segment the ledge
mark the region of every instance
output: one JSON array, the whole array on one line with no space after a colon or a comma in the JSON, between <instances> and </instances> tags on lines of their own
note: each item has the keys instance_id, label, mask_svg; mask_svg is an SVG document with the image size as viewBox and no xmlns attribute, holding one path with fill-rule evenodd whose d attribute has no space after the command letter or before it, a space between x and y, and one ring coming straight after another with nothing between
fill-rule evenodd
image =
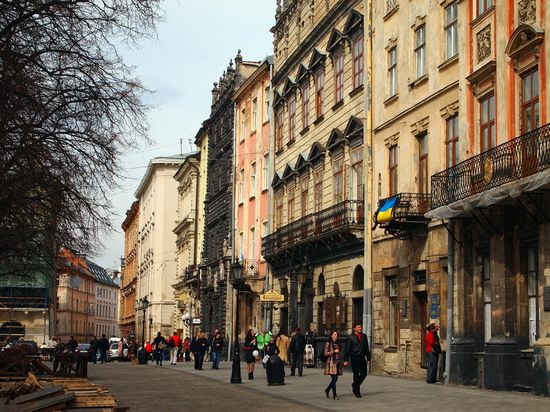
<instances>
[{"instance_id":1,"label":"ledge","mask_svg":"<svg viewBox=\"0 0 550 412\"><path fill-rule=\"evenodd\" d=\"M418 86L426 82L429 78L428 74L427 73L415 80L408 85L410 89L413 89Z\"/></svg>"},{"instance_id":2,"label":"ledge","mask_svg":"<svg viewBox=\"0 0 550 412\"><path fill-rule=\"evenodd\" d=\"M280 147L277 151L276 149L275 155L277 156L281 154L282 152L283 154L284 148L281 147L281 149Z\"/></svg>"},{"instance_id":3,"label":"ledge","mask_svg":"<svg viewBox=\"0 0 550 412\"><path fill-rule=\"evenodd\" d=\"M439 71L440 70L443 70L451 66L455 63L459 61L459 53L456 53L455 55L446 60L438 66Z\"/></svg>"},{"instance_id":4,"label":"ledge","mask_svg":"<svg viewBox=\"0 0 550 412\"><path fill-rule=\"evenodd\" d=\"M386 99L383 103L386 106L392 103L398 99L399 98L399 94L397 93L392 96Z\"/></svg>"},{"instance_id":5,"label":"ledge","mask_svg":"<svg viewBox=\"0 0 550 412\"><path fill-rule=\"evenodd\" d=\"M399 10L399 4L397 4L383 16L383 20L385 21L391 17L393 15Z\"/></svg>"},{"instance_id":6,"label":"ledge","mask_svg":"<svg viewBox=\"0 0 550 412\"><path fill-rule=\"evenodd\" d=\"M365 86L361 85L360 86L351 91L349 94L350 97L353 97L361 92L363 92Z\"/></svg>"},{"instance_id":7,"label":"ledge","mask_svg":"<svg viewBox=\"0 0 550 412\"><path fill-rule=\"evenodd\" d=\"M323 121L324 119L324 114L323 114L314 121L313 124L316 125Z\"/></svg>"},{"instance_id":8,"label":"ledge","mask_svg":"<svg viewBox=\"0 0 550 412\"><path fill-rule=\"evenodd\" d=\"M493 5L481 14L476 17L475 19L470 22L470 26L473 28L479 24L481 22L489 15L493 13L495 9L495 5L493 3Z\"/></svg>"},{"instance_id":9,"label":"ledge","mask_svg":"<svg viewBox=\"0 0 550 412\"><path fill-rule=\"evenodd\" d=\"M340 100L339 102L332 106L331 110L334 111L338 110L340 108L344 105L344 99Z\"/></svg>"},{"instance_id":10,"label":"ledge","mask_svg":"<svg viewBox=\"0 0 550 412\"><path fill-rule=\"evenodd\" d=\"M296 139L294 137L293 139L288 141L286 144L287 147L289 147L293 145L295 143Z\"/></svg>"},{"instance_id":11,"label":"ledge","mask_svg":"<svg viewBox=\"0 0 550 412\"><path fill-rule=\"evenodd\" d=\"M302 129L299 134L302 135L306 134L310 129L309 124L308 126Z\"/></svg>"}]
</instances>

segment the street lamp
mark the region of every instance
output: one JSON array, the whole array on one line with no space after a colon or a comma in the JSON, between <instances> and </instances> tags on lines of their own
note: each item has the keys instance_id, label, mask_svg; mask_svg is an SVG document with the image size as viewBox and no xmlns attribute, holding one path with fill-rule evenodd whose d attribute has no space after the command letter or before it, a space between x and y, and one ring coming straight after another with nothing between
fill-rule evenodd
<instances>
[{"instance_id":1,"label":"street lamp","mask_svg":"<svg viewBox=\"0 0 550 412\"><path fill-rule=\"evenodd\" d=\"M299 272L297 275L297 279L299 284L302 285L304 285L306 281L306 276L308 275L304 272Z\"/></svg>"},{"instance_id":2,"label":"street lamp","mask_svg":"<svg viewBox=\"0 0 550 412\"><path fill-rule=\"evenodd\" d=\"M239 292L244 288L245 282L242 276L243 272L243 267L237 258L231 266L233 275L231 282L236 292L236 308L235 331L234 330L235 336L234 353L232 363L232 373L230 382L233 384L238 383L242 383L240 367L240 354L238 334L239 330L239 320L238 320L240 308L239 307Z\"/></svg>"},{"instance_id":3,"label":"street lamp","mask_svg":"<svg viewBox=\"0 0 550 412\"><path fill-rule=\"evenodd\" d=\"M280 277L279 280L279 281L281 292L287 288L288 278L284 277Z\"/></svg>"},{"instance_id":4,"label":"street lamp","mask_svg":"<svg viewBox=\"0 0 550 412\"><path fill-rule=\"evenodd\" d=\"M149 302L146 296L142 298L142 308L143 312L142 327L142 347L144 347L145 341L145 321L146 311L149 305Z\"/></svg>"}]
</instances>

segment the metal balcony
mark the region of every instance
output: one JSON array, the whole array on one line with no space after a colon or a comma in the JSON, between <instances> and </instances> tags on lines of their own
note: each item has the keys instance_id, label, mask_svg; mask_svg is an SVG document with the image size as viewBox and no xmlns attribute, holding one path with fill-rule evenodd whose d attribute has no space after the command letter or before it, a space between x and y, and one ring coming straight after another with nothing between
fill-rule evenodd
<instances>
[{"instance_id":1,"label":"metal balcony","mask_svg":"<svg viewBox=\"0 0 550 412\"><path fill-rule=\"evenodd\" d=\"M379 200L378 204L378 208L373 217L374 226L373 231L378 225L385 230L385 232L403 240L410 239L413 233L419 233L415 230L419 227L418 223L423 224L421 228L421 233L425 233L425 225L429 219L425 219L424 215L429 209L430 195L423 193L400 193L394 196Z\"/></svg>"},{"instance_id":2,"label":"metal balcony","mask_svg":"<svg viewBox=\"0 0 550 412\"><path fill-rule=\"evenodd\" d=\"M311 242L322 237L326 237L336 233L354 230L358 231L362 230L364 223L363 202L358 200L347 200L342 202L321 211L305 216L290 223L280 228L273 233L267 236L262 239L262 251L263 255L266 259L287 249L303 244Z\"/></svg>"},{"instance_id":3,"label":"metal balcony","mask_svg":"<svg viewBox=\"0 0 550 412\"><path fill-rule=\"evenodd\" d=\"M431 209L435 209L467 198L486 191L533 175L550 168L550 123L495 147L478 155L472 157L450 168L432 176L431 185L432 192L431 203Z\"/></svg>"}]
</instances>

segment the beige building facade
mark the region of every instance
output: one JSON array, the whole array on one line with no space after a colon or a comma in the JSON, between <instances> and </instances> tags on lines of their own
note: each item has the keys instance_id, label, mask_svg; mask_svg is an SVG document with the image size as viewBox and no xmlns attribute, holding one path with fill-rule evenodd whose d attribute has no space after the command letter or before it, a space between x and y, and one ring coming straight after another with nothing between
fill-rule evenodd
<instances>
[{"instance_id":1,"label":"beige building facade","mask_svg":"<svg viewBox=\"0 0 550 412\"><path fill-rule=\"evenodd\" d=\"M119 321L121 336L125 339L135 339L137 331L136 322L136 293L138 273L139 227L139 202L135 201L126 213L126 218L122 225L125 237L125 247L124 258L121 270L120 309L120 317Z\"/></svg>"},{"instance_id":2,"label":"beige building facade","mask_svg":"<svg viewBox=\"0 0 550 412\"><path fill-rule=\"evenodd\" d=\"M173 176L185 159L185 154L176 156L155 158L150 161L148 168L135 193L140 205L139 212L139 268L136 297L136 317L138 328L146 340L151 340L159 331L165 336L171 335L174 319L174 294L172 286L176 279L176 236L173 231L177 215L178 194L177 183ZM147 298L148 305L144 307L143 298Z\"/></svg>"},{"instance_id":3,"label":"beige building facade","mask_svg":"<svg viewBox=\"0 0 550 412\"><path fill-rule=\"evenodd\" d=\"M272 266L275 288L287 298L274 313L273 330L289 334L295 326L323 337L336 328L347 335L353 322L362 320L363 306L363 236L364 224L363 201L363 164L364 70L363 1L289 1L277 6L274 34L274 61L273 88L274 134L272 141L274 156L274 177L271 183L270 234L263 239L263 255Z\"/></svg>"}]
</instances>

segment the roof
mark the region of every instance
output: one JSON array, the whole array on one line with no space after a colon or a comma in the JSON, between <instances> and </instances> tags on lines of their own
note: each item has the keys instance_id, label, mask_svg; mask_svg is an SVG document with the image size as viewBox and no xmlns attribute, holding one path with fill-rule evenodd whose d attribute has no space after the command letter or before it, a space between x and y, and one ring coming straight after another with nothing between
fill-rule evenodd
<instances>
[{"instance_id":1,"label":"roof","mask_svg":"<svg viewBox=\"0 0 550 412\"><path fill-rule=\"evenodd\" d=\"M105 269L87 259L84 259L89 269L95 277L96 282L104 284L115 287L119 287L115 281L110 277Z\"/></svg>"}]
</instances>

